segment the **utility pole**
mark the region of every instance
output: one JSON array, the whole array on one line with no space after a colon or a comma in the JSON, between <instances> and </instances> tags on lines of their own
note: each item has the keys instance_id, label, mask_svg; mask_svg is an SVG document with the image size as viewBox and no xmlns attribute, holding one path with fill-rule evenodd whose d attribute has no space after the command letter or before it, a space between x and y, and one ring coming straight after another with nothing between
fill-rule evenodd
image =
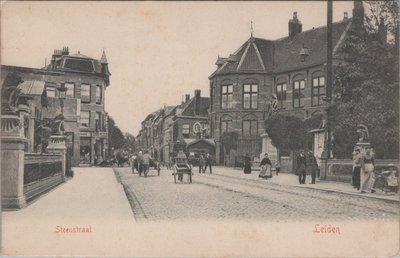
<instances>
[{"instance_id":1,"label":"utility pole","mask_svg":"<svg viewBox=\"0 0 400 258\"><path fill-rule=\"evenodd\" d=\"M331 113L330 109L332 101L332 96L333 74L333 66L332 62L333 56L332 31L332 21L333 5L332 0L327 0L327 67L326 73L327 78L326 83L326 96L325 100L327 103L327 111L326 138L327 136L325 147L327 160L330 158L331 154ZM326 179L326 170L325 168L324 179Z\"/></svg>"}]
</instances>

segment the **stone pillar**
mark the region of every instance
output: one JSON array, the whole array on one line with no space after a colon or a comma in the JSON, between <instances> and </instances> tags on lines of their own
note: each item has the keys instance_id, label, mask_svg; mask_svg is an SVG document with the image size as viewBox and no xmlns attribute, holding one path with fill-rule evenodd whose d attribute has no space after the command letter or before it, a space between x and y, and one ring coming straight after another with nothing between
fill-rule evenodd
<instances>
[{"instance_id":1,"label":"stone pillar","mask_svg":"<svg viewBox=\"0 0 400 258\"><path fill-rule=\"evenodd\" d=\"M269 158L271 161L274 167L279 157L278 156L278 151L276 147L272 145L271 138L269 138L269 136L266 132L260 135L260 136L262 139L262 151L260 155L260 159L262 159L263 158L265 153L268 153Z\"/></svg>"},{"instance_id":2,"label":"stone pillar","mask_svg":"<svg viewBox=\"0 0 400 258\"><path fill-rule=\"evenodd\" d=\"M27 139L20 135L21 123L20 116L16 115L2 115L1 118L1 184L2 208L9 209L19 209L26 206L26 201L23 190L24 184L24 150Z\"/></svg>"},{"instance_id":3,"label":"stone pillar","mask_svg":"<svg viewBox=\"0 0 400 258\"><path fill-rule=\"evenodd\" d=\"M65 182L66 178L66 152L67 148L66 144L66 140L65 136L61 135L53 135L50 137L50 141L48 146L47 149L49 153L54 153L61 154L62 156L62 173L63 179Z\"/></svg>"}]
</instances>

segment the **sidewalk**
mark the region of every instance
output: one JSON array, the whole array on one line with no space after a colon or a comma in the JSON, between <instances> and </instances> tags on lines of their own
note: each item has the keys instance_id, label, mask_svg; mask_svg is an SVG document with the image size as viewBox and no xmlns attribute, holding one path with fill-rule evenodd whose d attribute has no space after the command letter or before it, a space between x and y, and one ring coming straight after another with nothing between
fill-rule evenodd
<instances>
[{"instance_id":1,"label":"sidewalk","mask_svg":"<svg viewBox=\"0 0 400 258\"><path fill-rule=\"evenodd\" d=\"M113 235L119 231L123 231L126 226L135 224L134 217L122 186L117 181L112 168L74 168L75 177L71 179L39 198L28 206L18 211L3 211L2 216L3 254L12 255L24 254L35 255L71 254L70 250L74 250L73 254L88 254L91 245L102 246L107 251L106 247L101 243L105 240L98 237L100 235ZM78 228L90 229L88 233L76 232L61 232L62 228ZM64 241L74 245L64 245ZM53 253L48 253L52 249L57 250ZM106 240L113 242L111 238Z\"/></svg>"},{"instance_id":2,"label":"sidewalk","mask_svg":"<svg viewBox=\"0 0 400 258\"><path fill-rule=\"evenodd\" d=\"M350 183L337 182L333 181L326 181L317 179L315 184L311 184L311 176L307 174L306 183L307 184L301 185L298 182L298 177L292 174L284 173L280 173L277 177L274 173L272 178L265 180L265 181L283 185L306 188L314 189L324 191L329 191L343 193L345 194L361 196L379 199L393 201L400 201L400 195L391 193L386 194L380 190L377 190L376 193L371 194L371 193L362 194L351 186ZM258 181L263 180L258 177L260 171L254 171L250 174L244 174L242 170L234 168L228 167L217 166L213 168L213 173L222 175L233 176L238 178L242 178L254 180Z\"/></svg>"}]
</instances>

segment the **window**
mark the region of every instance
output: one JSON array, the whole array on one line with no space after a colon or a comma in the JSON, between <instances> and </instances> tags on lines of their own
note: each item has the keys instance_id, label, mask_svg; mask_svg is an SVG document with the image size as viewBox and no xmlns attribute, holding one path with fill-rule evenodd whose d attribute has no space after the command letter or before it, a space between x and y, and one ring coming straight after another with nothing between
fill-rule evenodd
<instances>
[{"instance_id":1,"label":"window","mask_svg":"<svg viewBox=\"0 0 400 258\"><path fill-rule=\"evenodd\" d=\"M213 105L214 91L214 86L212 82L210 85L210 111L211 113L213 109Z\"/></svg>"},{"instance_id":2,"label":"window","mask_svg":"<svg viewBox=\"0 0 400 258\"><path fill-rule=\"evenodd\" d=\"M222 120L221 123L221 127L220 132L221 130L221 135L226 132L226 133L229 132L229 128L231 128L232 124L232 120Z\"/></svg>"},{"instance_id":3,"label":"window","mask_svg":"<svg viewBox=\"0 0 400 258\"><path fill-rule=\"evenodd\" d=\"M101 126L101 112L96 112L95 115L95 125L96 131L100 131L102 127Z\"/></svg>"},{"instance_id":4,"label":"window","mask_svg":"<svg viewBox=\"0 0 400 258\"><path fill-rule=\"evenodd\" d=\"M243 89L243 108L246 109L257 109L258 105L258 85L256 84L244 84Z\"/></svg>"},{"instance_id":5,"label":"window","mask_svg":"<svg viewBox=\"0 0 400 258\"><path fill-rule=\"evenodd\" d=\"M293 107L296 108L303 107L304 105L304 97L305 81L303 80L297 80L299 81L294 81L293 90Z\"/></svg>"},{"instance_id":6,"label":"window","mask_svg":"<svg viewBox=\"0 0 400 258\"><path fill-rule=\"evenodd\" d=\"M48 86L47 84L46 89L47 98L48 97L55 98L55 92L56 90L54 86Z\"/></svg>"},{"instance_id":7,"label":"window","mask_svg":"<svg viewBox=\"0 0 400 258\"><path fill-rule=\"evenodd\" d=\"M81 125L82 127L86 127L89 128L90 126L90 111L81 111Z\"/></svg>"},{"instance_id":8,"label":"window","mask_svg":"<svg viewBox=\"0 0 400 258\"><path fill-rule=\"evenodd\" d=\"M312 106L318 106L323 104L323 98L325 95L325 81L324 77L314 77L312 83Z\"/></svg>"},{"instance_id":9,"label":"window","mask_svg":"<svg viewBox=\"0 0 400 258\"><path fill-rule=\"evenodd\" d=\"M222 88L222 96L221 107L223 109L231 109L232 107L232 99L233 89L233 85L223 85Z\"/></svg>"},{"instance_id":10,"label":"window","mask_svg":"<svg viewBox=\"0 0 400 258\"><path fill-rule=\"evenodd\" d=\"M242 132L243 136L256 136L258 132L258 121L256 120L243 120L243 125Z\"/></svg>"},{"instance_id":11,"label":"window","mask_svg":"<svg viewBox=\"0 0 400 258\"><path fill-rule=\"evenodd\" d=\"M66 93L66 97L69 98L75 98L75 85L72 83L65 83L65 88L67 89Z\"/></svg>"},{"instance_id":12,"label":"window","mask_svg":"<svg viewBox=\"0 0 400 258\"><path fill-rule=\"evenodd\" d=\"M96 87L96 104L101 104L102 102L102 87L98 85Z\"/></svg>"},{"instance_id":13,"label":"window","mask_svg":"<svg viewBox=\"0 0 400 258\"><path fill-rule=\"evenodd\" d=\"M286 93L287 87L286 83L280 83L282 84L278 84L276 90L277 95L278 107L280 109L284 109L284 103L286 100Z\"/></svg>"},{"instance_id":14,"label":"window","mask_svg":"<svg viewBox=\"0 0 400 258\"><path fill-rule=\"evenodd\" d=\"M81 87L81 102L90 103L90 98L91 94L90 85L88 84L82 84Z\"/></svg>"},{"instance_id":15,"label":"window","mask_svg":"<svg viewBox=\"0 0 400 258\"><path fill-rule=\"evenodd\" d=\"M182 134L184 138L189 138L190 132L190 126L189 124L186 124L182 125Z\"/></svg>"}]
</instances>

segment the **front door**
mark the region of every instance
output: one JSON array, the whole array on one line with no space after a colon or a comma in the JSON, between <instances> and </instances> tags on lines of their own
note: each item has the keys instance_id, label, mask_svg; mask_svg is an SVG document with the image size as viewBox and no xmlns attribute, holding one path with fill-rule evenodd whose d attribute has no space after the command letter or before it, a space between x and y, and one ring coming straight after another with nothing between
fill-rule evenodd
<instances>
[{"instance_id":1,"label":"front door","mask_svg":"<svg viewBox=\"0 0 400 258\"><path fill-rule=\"evenodd\" d=\"M91 139L86 137L81 137L80 140L80 164L91 164Z\"/></svg>"}]
</instances>

